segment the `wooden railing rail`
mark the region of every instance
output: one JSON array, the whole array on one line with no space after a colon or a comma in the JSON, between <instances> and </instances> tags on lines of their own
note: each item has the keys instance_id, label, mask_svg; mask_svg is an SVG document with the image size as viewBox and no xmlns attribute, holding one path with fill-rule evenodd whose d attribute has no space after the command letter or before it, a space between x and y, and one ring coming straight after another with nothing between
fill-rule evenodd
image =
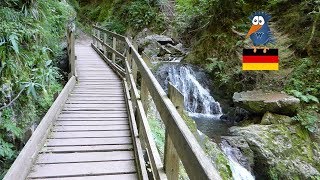
<instances>
[{"instance_id":1,"label":"wooden railing rail","mask_svg":"<svg viewBox=\"0 0 320 180\"><path fill-rule=\"evenodd\" d=\"M104 29L100 27L94 26L93 42L92 47L113 67L117 67L121 65L114 62L113 56L123 59L118 52L114 43L116 41L125 41L126 50L125 62L120 62L124 67L124 71L119 68L114 68L118 73L123 75L126 86L130 97L127 97L132 104L132 110L134 114L138 128L138 132L142 147L146 150L151 166L153 177L156 179L165 179L174 180L178 179L179 163L180 159L188 175L191 180L222 179L213 165L180 115L178 111L182 112L183 106L183 96L171 85L169 85L169 98L152 73L147 64L151 65L149 61L143 59L129 39L125 37ZM165 156L163 165L149 126L146 113L147 109L147 98L150 93L162 120L165 125L166 139L164 156ZM117 39L112 41L113 45L108 45L105 36L110 36ZM112 55L112 60L107 58L104 51L109 51Z\"/></svg>"}]
</instances>

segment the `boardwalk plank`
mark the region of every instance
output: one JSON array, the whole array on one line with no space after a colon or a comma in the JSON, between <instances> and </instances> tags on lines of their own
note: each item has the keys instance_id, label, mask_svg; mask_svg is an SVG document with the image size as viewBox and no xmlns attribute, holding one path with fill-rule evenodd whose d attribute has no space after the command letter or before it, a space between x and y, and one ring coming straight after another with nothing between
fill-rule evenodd
<instances>
[{"instance_id":1,"label":"boardwalk plank","mask_svg":"<svg viewBox=\"0 0 320 180\"><path fill-rule=\"evenodd\" d=\"M114 107L121 108L126 107L126 105L122 103L115 103L113 104L65 104L65 106L63 107L68 108L76 108L74 107L81 108L83 107L88 108L97 108L102 107L100 108L110 107Z\"/></svg>"},{"instance_id":2,"label":"boardwalk plank","mask_svg":"<svg viewBox=\"0 0 320 180\"><path fill-rule=\"evenodd\" d=\"M99 126L116 125L127 125L129 124L128 120L120 121L95 121L91 120L85 121L72 121L58 120L56 123L57 126L88 126Z\"/></svg>"},{"instance_id":3,"label":"boardwalk plank","mask_svg":"<svg viewBox=\"0 0 320 180\"><path fill-rule=\"evenodd\" d=\"M47 143L46 141L46 146L50 147L51 146L79 146L98 145L113 145L130 144L132 143L131 138L127 137L118 137L114 138L84 138L66 139L48 139Z\"/></svg>"},{"instance_id":4,"label":"boardwalk plank","mask_svg":"<svg viewBox=\"0 0 320 180\"><path fill-rule=\"evenodd\" d=\"M97 116L97 118L91 117L80 117L76 118L70 117L72 118L68 117L60 117L56 120L61 121L59 120L68 121L127 121L129 120L125 117L102 117L98 118Z\"/></svg>"},{"instance_id":5,"label":"boardwalk plank","mask_svg":"<svg viewBox=\"0 0 320 180\"><path fill-rule=\"evenodd\" d=\"M35 165L29 176L29 178L44 178L57 177L55 178L62 177L75 176L98 175L116 174L131 173L136 173L134 161L115 161L113 162L103 162L81 163L75 163L53 164L47 164Z\"/></svg>"},{"instance_id":6,"label":"boardwalk plank","mask_svg":"<svg viewBox=\"0 0 320 180\"><path fill-rule=\"evenodd\" d=\"M92 176L85 176L69 177L51 178L47 179L45 178L41 180L138 180L138 178L137 174L118 174L116 175L110 175Z\"/></svg>"},{"instance_id":7,"label":"boardwalk plank","mask_svg":"<svg viewBox=\"0 0 320 180\"><path fill-rule=\"evenodd\" d=\"M37 164L44 164L63 163L86 162L96 162L113 161L132 160L134 159L134 155L132 151L120 151L116 152L92 152L72 153L50 153L40 154L37 161Z\"/></svg>"},{"instance_id":8,"label":"boardwalk plank","mask_svg":"<svg viewBox=\"0 0 320 180\"><path fill-rule=\"evenodd\" d=\"M130 135L131 135L129 130L124 130L120 131L96 131L93 133L90 131L69 132L52 132L50 136L51 138L58 139L77 138L100 138L119 137L130 137Z\"/></svg>"},{"instance_id":9,"label":"boardwalk plank","mask_svg":"<svg viewBox=\"0 0 320 180\"><path fill-rule=\"evenodd\" d=\"M129 130L129 125L110 125L106 126L56 126L51 130L54 132L61 132L78 131L100 131L117 130Z\"/></svg>"},{"instance_id":10,"label":"boardwalk plank","mask_svg":"<svg viewBox=\"0 0 320 180\"><path fill-rule=\"evenodd\" d=\"M60 153L69 152L100 152L117 151L132 150L133 148L134 147L130 144L123 144L119 145L91 145L73 146L55 146L51 147L45 146L42 150L42 152Z\"/></svg>"}]
</instances>

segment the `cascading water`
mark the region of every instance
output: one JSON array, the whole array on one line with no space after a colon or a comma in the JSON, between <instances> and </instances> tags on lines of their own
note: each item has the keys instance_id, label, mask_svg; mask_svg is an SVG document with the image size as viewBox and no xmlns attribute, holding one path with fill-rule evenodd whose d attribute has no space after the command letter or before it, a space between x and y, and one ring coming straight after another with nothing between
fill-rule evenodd
<instances>
[{"instance_id":1,"label":"cascading water","mask_svg":"<svg viewBox=\"0 0 320 180\"><path fill-rule=\"evenodd\" d=\"M238 149L233 148L225 142L221 142L221 147L223 151L227 156L229 161L230 168L232 172L233 179L238 180L253 180L255 179L253 175L244 167L239 163L237 159L235 154L240 154L243 156Z\"/></svg>"},{"instance_id":2,"label":"cascading water","mask_svg":"<svg viewBox=\"0 0 320 180\"><path fill-rule=\"evenodd\" d=\"M213 97L210 95L210 91L201 84L198 80L201 79L205 82L206 77L198 77L199 75L190 66L173 63L162 65L157 72L157 76L158 80L163 87L163 88L167 90L168 84L170 82L183 94L184 98L184 105L190 116L196 121L200 136L204 133L212 138L216 136L220 136L227 131L227 126L218 118L222 115L222 111L219 103L215 101ZM234 151L231 147L226 145L222 143L221 146L222 149L228 158L229 162L233 175L233 180L254 180L254 176L236 160L233 155Z\"/></svg>"},{"instance_id":3,"label":"cascading water","mask_svg":"<svg viewBox=\"0 0 320 180\"><path fill-rule=\"evenodd\" d=\"M189 112L194 114L195 113L201 115L221 115L222 111L219 103L215 101L213 97L210 95L209 91L202 86L196 79L194 71L188 66L169 66L167 70L168 74L167 79L166 77L165 82L166 88L169 81L184 95L184 101L185 109Z\"/></svg>"}]
</instances>

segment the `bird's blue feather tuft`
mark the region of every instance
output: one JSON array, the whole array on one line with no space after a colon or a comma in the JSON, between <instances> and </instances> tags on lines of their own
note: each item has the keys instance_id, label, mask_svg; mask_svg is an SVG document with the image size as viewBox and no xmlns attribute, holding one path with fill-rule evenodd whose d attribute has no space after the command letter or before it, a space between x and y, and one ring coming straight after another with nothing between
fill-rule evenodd
<instances>
[{"instance_id":1,"label":"bird's blue feather tuft","mask_svg":"<svg viewBox=\"0 0 320 180\"><path fill-rule=\"evenodd\" d=\"M251 20L256 16L262 16L265 20L267 22L271 19L271 15L265 12L261 11L257 11L255 12L250 16L249 17L250 21Z\"/></svg>"}]
</instances>

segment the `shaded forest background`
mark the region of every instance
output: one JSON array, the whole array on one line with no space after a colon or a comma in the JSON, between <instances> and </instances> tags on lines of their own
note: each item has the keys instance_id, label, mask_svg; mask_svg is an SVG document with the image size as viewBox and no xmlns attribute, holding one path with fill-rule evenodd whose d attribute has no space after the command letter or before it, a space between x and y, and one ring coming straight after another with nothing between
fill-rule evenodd
<instances>
[{"instance_id":1,"label":"shaded forest background","mask_svg":"<svg viewBox=\"0 0 320 180\"><path fill-rule=\"evenodd\" d=\"M26 142L26 134L33 125L39 122L55 98L53 96L63 88L65 72L59 68L64 55L66 24L78 13L77 19L82 21L77 25L89 33L91 25L97 23L117 33L134 36L146 27L155 33L164 34L170 36L186 45L191 51L183 61L199 66L208 72L214 81L220 95L230 99L234 92L247 90L258 89L284 91L301 99L302 106L296 118L311 134L315 132L319 123L320 75L319 59L320 55L320 0L272 0L259 2L252 0L179 0L174 1L162 0L55 0L5 0L0 2L0 57L1 63L0 72L1 76L0 83L0 178L2 177ZM268 72L242 72L241 67L241 53L243 48L251 46L250 41L243 39L251 24L247 17L256 10L268 11L273 17L270 23L277 40L275 47L280 49L280 71Z\"/></svg>"}]
</instances>

